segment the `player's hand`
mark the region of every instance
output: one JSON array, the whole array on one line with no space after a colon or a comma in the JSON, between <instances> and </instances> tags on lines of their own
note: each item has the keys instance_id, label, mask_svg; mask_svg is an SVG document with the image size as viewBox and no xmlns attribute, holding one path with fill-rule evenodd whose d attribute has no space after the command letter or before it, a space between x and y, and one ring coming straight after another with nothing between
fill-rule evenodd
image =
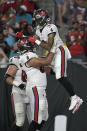
<instances>
[{"instance_id":1,"label":"player's hand","mask_svg":"<svg viewBox=\"0 0 87 131\"><path fill-rule=\"evenodd\" d=\"M37 39L34 37L29 37L28 40L29 42L34 43L35 43L39 46L41 42L41 41Z\"/></svg>"},{"instance_id":2,"label":"player's hand","mask_svg":"<svg viewBox=\"0 0 87 131\"><path fill-rule=\"evenodd\" d=\"M31 36L31 37L28 38L28 41L32 43L36 43L35 42L37 39L36 38Z\"/></svg>"},{"instance_id":3,"label":"player's hand","mask_svg":"<svg viewBox=\"0 0 87 131\"><path fill-rule=\"evenodd\" d=\"M22 38L23 37L23 33L21 32L17 32L16 35L17 38Z\"/></svg>"},{"instance_id":4,"label":"player's hand","mask_svg":"<svg viewBox=\"0 0 87 131\"><path fill-rule=\"evenodd\" d=\"M25 84L20 84L18 87L22 90L26 89L25 88Z\"/></svg>"}]
</instances>

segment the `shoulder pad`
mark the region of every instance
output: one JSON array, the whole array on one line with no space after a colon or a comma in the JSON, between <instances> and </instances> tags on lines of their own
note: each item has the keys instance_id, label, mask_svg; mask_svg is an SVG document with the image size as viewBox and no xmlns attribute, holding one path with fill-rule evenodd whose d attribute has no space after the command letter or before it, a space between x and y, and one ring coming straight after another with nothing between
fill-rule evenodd
<instances>
[{"instance_id":1,"label":"shoulder pad","mask_svg":"<svg viewBox=\"0 0 87 131\"><path fill-rule=\"evenodd\" d=\"M29 53L26 53L22 55L21 56L19 60L19 64L20 63L23 65L24 64L29 60L33 58L39 57L34 53L32 52L27 52Z\"/></svg>"},{"instance_id":2,"label":"shoulder pad","mask_svg":"<svg viewBox=\"0 0 87 131\"><path fill-rule=\"evenodd\" d=\"M9 64L13 64L17 66L18 66L19 61L18 63L20 57L19 56L15 56L9 59Z\"/></svg>"}]
</instances>

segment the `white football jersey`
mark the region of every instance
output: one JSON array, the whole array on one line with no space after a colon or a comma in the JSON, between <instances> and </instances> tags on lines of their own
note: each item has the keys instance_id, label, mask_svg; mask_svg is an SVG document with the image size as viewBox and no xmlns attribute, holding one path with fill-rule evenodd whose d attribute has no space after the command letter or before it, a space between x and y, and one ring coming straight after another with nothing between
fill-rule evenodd
<instances>
[{"instance_id":1,"label":"white football jersey","mask_svg":"<svg viewBox=\"0 0 87 131\"><path fill-rule=\"evenodd\" d=\"M39 87L44 86L48 85L47 84L46 73L43 72L43 74L38 66L36 69L35 67L31 67L27 66L26 62L31 59L33 58L37 58L38 57L35 53L31 52L28 52L24 54L20 56L20 57L19 61L22 68L22 70L24 70L26 72L27 76L27 83L30 87L33 86L41 86Z\"/></svg>"},{"instance_id":2,"label":"white football jersey","mask_svg":"<svg viewBox=\"0 0 87 131\"><path fill-rule=\"evenodd\" d=\"M63 44L63 42L60 37L58 31L57 27L53 24L47 24L43 29L41 32L39 28L36 29L36 35L39 36L41 41L43 40L44 41L48 42L48 35L52 33L55 33L54 42L55 46L58 47Z\"/></svg>"},{"instance_id":3,"label":"white football jersey","mask_svg":"<svg viewBox=\"0 0 87 131\"><path fill-rule=\"evenodd\" d=\"M15 82L16 81L19 81L21 83L25 83L26 81L26 74L24 77L24 73L26 73L22 71L19 64L19 58L21 57L17 56L15 56L9 59L9 65L14 65L18 68L17 72L14 77ZM12 92L20 93L24 94L25 92L26 91L22 90L21 89L14 86L13 85Z\"/></svg>"},{"instance_id":4,"label":"white football jersey","mask_svg":"<svg viewBox=\"0 0 87 131\"><path fill-rule=\"evenodd\" d=\"M36 33L37 36L39 36L41 41L43 40L47 42L48 44L48 35L54 33L55 33L54 41L53 46L57 47L56 48L56 52L53 59L51 63L51 66L53 70L55 73L56 79L58 79L62 77L66 77L67 75L67 60L71 58L70 52L69 51L67 47L68 46L65 46L59 35L57 27L53 24L47 24L43 29L41 33L39 28L37 28Z\"/></svg>"}]
</instances>

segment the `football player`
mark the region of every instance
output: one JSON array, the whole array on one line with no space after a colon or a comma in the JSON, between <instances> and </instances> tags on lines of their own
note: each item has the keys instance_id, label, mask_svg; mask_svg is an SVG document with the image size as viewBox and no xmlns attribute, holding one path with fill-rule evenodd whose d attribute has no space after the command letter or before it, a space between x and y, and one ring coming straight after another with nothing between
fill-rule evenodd
<instances>
[{"instance_id":1,"label":"football player","mask_svg":"<svg viewBox=\"0 0 87 131\"><path fill-rule=\"evenodd\" d=\"M29 42L25 43L22 42L24 41L20 41L18 44L18 46L19 50L23 53L22 54L19 59L19 64L21 69L26 72L27 76L26 93L27 97L28 95L29 105L27 106L28 110L28 114L27 112L28 116L26 117L28 117L30 121L29 120L30 125L29 127L29 131L36 131L37 129L40 130L40 129L43 125L46 120L47 122L48 116L48 105L46 93L46 89L47 83L46 74L43 67L41 66L48 65L49 65L53 58L54 54L52 53L49 54L47 58L38 58L38 56L33 52L34 48ZM51 50L51 52L53 52L55 51L55 47L54 46Z\"/></svg>"},{"instance_id":2,"label":"football player","mask_svg":"<svg viewBox=\"0 0 87 131\"><path fill-rule=\"evenodd\" d=\"M25 120L26 108L26 103L28 103L28 100L26 95L25 86L27 77L26 73L22 70L21 69L19 63L19 56L15 56L11 58L10 57L9 64L8 68L5 74L5 76L6 82L10 85L12 85L12 104L14 116L15 120L11 128L13 128L10 130L14 131L19 130L17 131L21 130L21 128L23 125Z\"/></svg>"},{"instance_id":3,"label":"football player","mask_svg":"<svg viewBox=\"0 0 87 131\"><path fill-rule=\"evenodd\" d=\"M36 35L33 37L29 37L29 42L35 43L39 46L40 46L45 49L49 51L50 52L51 47L54 45L56 48L56 50L54 54L54 57L51 64L54 74L55 72L56 80L60 82L67 91L69 93L71 101L69 108L70 111L71 109L74 114L79 108L83 101L80 97L75 94L74 90L72 85L68 79L67 74L67 62L71 57L71 55L66 45L65 46L59 35L57 27L53 24L49 24L50 22L50 18L47 11L43 9L39 9L35 11L34 16L35 23L36 27Z\"/></svg>"}]
</instances>

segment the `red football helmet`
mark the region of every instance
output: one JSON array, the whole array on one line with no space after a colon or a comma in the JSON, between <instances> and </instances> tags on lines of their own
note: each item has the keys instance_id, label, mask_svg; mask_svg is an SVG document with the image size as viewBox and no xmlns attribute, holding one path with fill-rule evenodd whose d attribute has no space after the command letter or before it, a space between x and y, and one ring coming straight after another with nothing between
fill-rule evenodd
<instances>
[{"instance_id":1,"label":"red football helmet","mask_svg":"<svg viewBox=\"0 0 87 131\"><path fill-rule=\"evenodd\" d=\"M18 40L17 45L18 48L21 53L25 51L32 51L33 52L35 47L34 44L33 44L29 42L28 41L25 37L24 39L20 40L21 39Z\"/></svg>"},{"instance_id":2,"label":"red football helmet","mask_svg":"<svg viewBox=\"0 0 87 131\"><path fill-rule=\"evenodd\" d=\"M37 9L39 10L35 10L33 17L33 19L37 26L38 25L42 27L46 24L50 22L50 18L48 14L48 11L47 11L43 9Z\"/></svg>"}]
</instances>

